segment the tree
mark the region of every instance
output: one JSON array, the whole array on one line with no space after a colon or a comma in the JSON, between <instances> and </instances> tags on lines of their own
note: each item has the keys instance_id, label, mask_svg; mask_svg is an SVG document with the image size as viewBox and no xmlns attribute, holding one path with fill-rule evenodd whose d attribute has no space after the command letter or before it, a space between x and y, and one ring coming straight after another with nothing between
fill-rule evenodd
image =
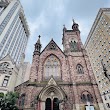
<instances>
[{"instance_id":1,"label":"tree","mask_svg":"<svg viewBox=\"0 0 110 110\"><path fill-rule=\"evenodd\" d=\"M16 102L19 96L19 94L15 92L9 92L5 95L2 93L0 93L0 109L3 110L18 110L17 105L16 107Z\"/></svg>"}]
</instances>

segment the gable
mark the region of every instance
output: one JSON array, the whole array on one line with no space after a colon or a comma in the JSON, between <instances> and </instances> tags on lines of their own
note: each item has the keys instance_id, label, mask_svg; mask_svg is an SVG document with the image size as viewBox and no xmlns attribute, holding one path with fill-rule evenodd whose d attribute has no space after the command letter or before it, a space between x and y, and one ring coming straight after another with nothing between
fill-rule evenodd
<instances>
[{"instance_id":1,"label":"gable","mask_svg":"<svg viewBox=\"0 0 110 110\"><path fill-rule=\"evenodd\" d=\"M15 64L13 60L11 58L9 54L7 55L1 59L0 58L0 62L10 62L10 64L14 65Z\"/></svg>"},{"instance_id":2,"label":"gable","mask_svg":"<svg viewBox=\"0 0 110 110\"><path fill-rule=\"evenodd\" d=\"M52 85L57 86L57 84L52 75L50 79L48 82L47 86L48 86Z\"/></svg>"},{"instance_id":3,"label":"gable","mask_svg":"<svg viewBox=\"0 0 110 110\"><path fill-rule=\"evenodd\" d=\"M46 49L49 50L57 50L58 49L56 43L52 40L48 45Z\"/></svg>"},{"instance_id":4,"label":"gable","mask_svg":"<svg viewBox=\"0 0 110 110\"><path fill-rule=\"evenodd\" d=\"M46 100L48 96L52 97L53 95L59 97L60 100L64 100L66 97L66 93L64 91L57 83L54 79L55 78L51 77L47 84L40 92L38 96L40 100Z\"/></svg>"},{"instance_id":5,"label":"gable","mask_svg":"<svg viewBox=\"0 0 110 110\"><path fill-rule=\"evenodd\" d=\"M64 54L64 53L54 41L53 38L43 50L41 53L41 54L45 51L59 51Z\"/></svg>"}]
</instances>

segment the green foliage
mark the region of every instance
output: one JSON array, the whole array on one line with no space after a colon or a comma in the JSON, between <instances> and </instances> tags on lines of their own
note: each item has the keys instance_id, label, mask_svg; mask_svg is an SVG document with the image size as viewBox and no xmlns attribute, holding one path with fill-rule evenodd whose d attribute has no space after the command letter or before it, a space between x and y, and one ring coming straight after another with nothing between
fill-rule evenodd
<instances>
[{"instance_id":1,"label":"green foliage","mask_svg":"<svg viewBox=\"0 0 110 110\"><path fill-rule=\"evenodd\" d=\"M4 97L4 93L2 92L0 92L0 98L3 98Z\"/></svg>"},{"instance_id":2,"label":"green foliage","mask_svg":"<svg viewBox=\"0 0 110 110\"><path fill-rule=\"evenodd\" d=\"M9 92L5 95L3 96L5 97L0 98L0 106L1 110L18 110L17 106L16 105L17 98L19 97L19 94L15 92Z\"/></svg>"}]
</instances>

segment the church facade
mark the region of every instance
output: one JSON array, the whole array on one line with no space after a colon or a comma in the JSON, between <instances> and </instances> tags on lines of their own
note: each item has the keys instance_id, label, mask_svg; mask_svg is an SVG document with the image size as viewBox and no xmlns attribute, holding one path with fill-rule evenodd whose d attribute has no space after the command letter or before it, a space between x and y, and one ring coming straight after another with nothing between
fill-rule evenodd
<instances>
[{"instance_id":1,"label":"church facade","mask_svg":"<svg viewBox=\"0 0 110 110\"><path fill-rule=\"evenodd\" d=\"M81 41L79 28L78 27L79 25L73 21L72 29L71 30L67 30L65 26L63 29L63 35L62 42L64 50L63 52L54 41L53 38L41 53L41 48L40 35L37 42L35 45L35 49L33 54L33 58L32 65L30 73L30 80L20 85L15 88L15 91L19 92L20 94L18 101L18 105L20 110L72 110L105 110L103 106L103 104L99 91L98 86L95 79L88 57Z\"/></svg>"}]
</instances>

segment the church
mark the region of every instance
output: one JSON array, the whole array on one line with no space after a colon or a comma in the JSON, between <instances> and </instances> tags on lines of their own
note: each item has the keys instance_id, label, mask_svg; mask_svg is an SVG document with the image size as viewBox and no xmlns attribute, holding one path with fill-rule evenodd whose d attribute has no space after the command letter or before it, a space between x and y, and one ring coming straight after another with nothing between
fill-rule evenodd
<instances>
[{"instance_id":1,"label":"church","mask_svg":"<svg viewBox=\"0 0 110 110\"><path fill-rule=\"evenodd\" d=\"M20 110L105 110L103 104L99 90L91 66L88 56L84 47L81 40L80 35L79 25L75 22L73 20L72 30L68 30L64 25L63 32L62 44L63 46L63 52L54 40L52 39L43 50L44 51L41 51L41 47L42 47L40 39L40 34L38 40L35 45L35 51L34 49L33 56L32 65L30 73L30 79L27 81L16 87L15 86L15 91L19 92L20 94L17 104Z\"/></svg>"}]
</instances>

